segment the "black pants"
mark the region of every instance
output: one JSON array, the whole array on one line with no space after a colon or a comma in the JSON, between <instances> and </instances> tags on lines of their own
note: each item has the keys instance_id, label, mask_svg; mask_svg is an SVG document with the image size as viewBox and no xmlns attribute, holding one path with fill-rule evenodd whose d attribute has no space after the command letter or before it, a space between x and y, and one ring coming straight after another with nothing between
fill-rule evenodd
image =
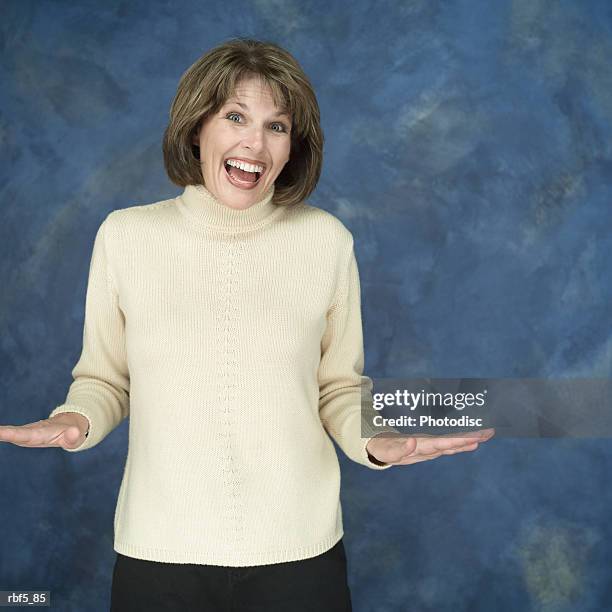
<instances>
[{"instance_id":1,"label":"black pants","mask_svg":"<svg viewBox=\"0 0 612 612\"><path fill-rule=\"evenodd\" d=\"M113 573L111 595L111 612L333 612L352 612L350 593L347 578L347 568L345 551L342 540L321 555L302 560L249 567L228 567L194 564L163 563L133 558L117 553Z\"/></svg>"}]
</instances>

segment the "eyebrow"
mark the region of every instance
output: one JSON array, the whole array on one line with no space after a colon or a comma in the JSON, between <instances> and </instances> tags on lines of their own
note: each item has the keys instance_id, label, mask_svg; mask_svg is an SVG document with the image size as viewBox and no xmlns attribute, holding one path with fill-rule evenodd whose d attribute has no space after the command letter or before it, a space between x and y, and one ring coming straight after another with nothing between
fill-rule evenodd
<instances>
[{"instance_id":1,"label":"eyebrow","mask_svg":"<svg viewBox=\"0 0 612 612\"><path fill-rule=\"evenodd\" d=\"M233 103L238 105L243 108L243 109L248 111L248 106L245 104L240 102L235 99L229 99L226 104L228 104ZM286 116L289 120L290 116L289 113L285 110L282 110L273 115L273 117Z\"/></svg>"}]
</instances>

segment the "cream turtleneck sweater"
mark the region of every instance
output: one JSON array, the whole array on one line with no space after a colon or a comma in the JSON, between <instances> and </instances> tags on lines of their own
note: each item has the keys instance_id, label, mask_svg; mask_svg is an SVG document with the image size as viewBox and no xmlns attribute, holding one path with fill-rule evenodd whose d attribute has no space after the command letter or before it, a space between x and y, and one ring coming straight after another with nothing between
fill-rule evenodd
<instances>
[{"instance_id":1,"label":"cream turtleneck sweater","mask_svg":"<svg viewBox=\"0 0 612 612\"><path fill-rule=\"evenodd\" d=\"M349 458L372 469L388 469L370 462L365 446L372 434L393 429L372 427L361 408L362 391L371 398L371 380L362 374L364 362L359 279L351 233L334 215L305 203L290 208L273 205L274 185L259 202L242 211L221 204L205 187L189 185L178 198L111 211L100 226L94 242L87 289L82 353L72 372L73 380L65 402L50 413L79 412L90 421L89 436L72 453L95 447L129 415L128 453L114 517L114 551L129 556L152 561L233 566L261 565L313 557L331 548L343 535L339 462L330 435Z\"/></svg>"}]
</instances>

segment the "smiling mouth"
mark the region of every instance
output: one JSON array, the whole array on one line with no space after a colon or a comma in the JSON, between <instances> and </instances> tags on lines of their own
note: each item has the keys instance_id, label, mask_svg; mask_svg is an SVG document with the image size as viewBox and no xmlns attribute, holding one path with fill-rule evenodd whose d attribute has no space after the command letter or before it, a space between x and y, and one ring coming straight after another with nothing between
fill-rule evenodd
<instances>
[{"instance_id":1,"label":"smiling mouth","mask_svg":"<svg viewBox=\"0 0 612 612\"><path fill-rule=\"evenodd\" d=\"M239 169L225 162L224 167L229 181L234 185L244 188L250 188L258 184L261 177L266 170L264 169L263 173L256 172L254 173Z\"/></svg>"},{"instance_id":2,"label":"smiling mouth","mask_svg":"<svg viewBox=\"0 0 612 612\"><path fill-rule=\"evenodd\" d=\"M249 182L256 183L261 177L261 175L266 171L265 167L263 172L249 172L246 170L242 170L225 162L223 165L225 167L225 171L232 177L236 179L240 180L244 182ZM255 175L255 181L249 181L249 177L246 175Z\"/></svg>"}]
</instances>

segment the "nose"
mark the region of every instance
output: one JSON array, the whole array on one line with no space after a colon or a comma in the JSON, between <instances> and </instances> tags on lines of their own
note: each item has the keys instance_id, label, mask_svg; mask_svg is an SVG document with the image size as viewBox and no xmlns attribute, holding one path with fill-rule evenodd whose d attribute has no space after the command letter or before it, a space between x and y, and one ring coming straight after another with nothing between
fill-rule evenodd
<instances>
[{"instance_id":1,"label":"nose","mask_svg":"<svg viewBox=\"0 0 612 612\"><path fill-rule=\"evenodd\" d=\"M256 151L262 149L264 142L264 127L251 127L245 132L243 140L243 145L251 150Z\"/></svg>"}]
</instances>

